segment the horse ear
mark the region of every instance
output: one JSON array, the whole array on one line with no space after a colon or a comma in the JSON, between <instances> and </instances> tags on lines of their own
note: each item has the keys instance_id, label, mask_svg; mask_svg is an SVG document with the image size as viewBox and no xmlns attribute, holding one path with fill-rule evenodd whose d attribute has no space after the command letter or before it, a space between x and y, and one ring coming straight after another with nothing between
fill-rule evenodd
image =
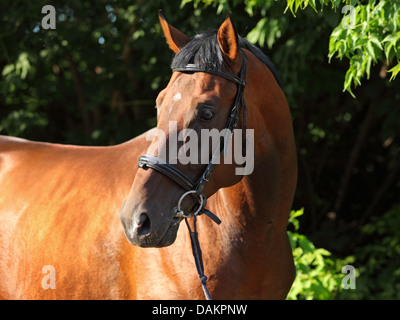
<instances>
[{"instance_id":1,"label":"horse ear","mask_svg":"<svg viewBox=\"0 0 400 320\"><path fill-rule=\"evenodd\" d=\"M220 27L218 31L217 36L218 42L228 64L234 71L238 71L240 69L241 61L241 56L239 50L239 45L238 36L232 17L230 13L228 13L225 20Z\"/></svg>"},{"instance_id":2,"label":"horse ear","mask_svg":"<svg viewBox=\"0 0 400 320\"><path fill-rule=\"evenodd\" d=\"M162 13L162 12L161 8L158 13L159 14L159 18L162 29L166 38L166 41L170 48L172 50L176 53L178 53L183 46L187 44L190 40L186 35L172 26L168 24Z\"/></svg>"}]
</instances>

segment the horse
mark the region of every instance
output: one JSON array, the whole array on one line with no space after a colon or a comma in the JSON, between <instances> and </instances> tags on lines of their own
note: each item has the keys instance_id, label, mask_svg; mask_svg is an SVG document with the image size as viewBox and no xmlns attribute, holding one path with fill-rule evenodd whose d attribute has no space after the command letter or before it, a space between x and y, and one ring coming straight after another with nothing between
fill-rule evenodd
<instances>
[{"instance_id":1,"label":"horse","mask_svg":"<svg viewBox=\"0 0 400 320\"><path fill-rule=\"evenodd\" d=\"M168 85L157 97L157 127L121 144L102 147L78 146L36 142L14 137L0 136L0 299L205 299L192 255L191 233L180 227L182 220L193 228L195 220L197 242L202 247L201 256L209 294L216 299L285 299L296 276L292 253L286 229L297 181L296 149L289 107L271 62L260 50L238 35L230 13L218 29L199 34L192 39L168 23L160 11L159 18L167 44L175 54L172 64L173 72ZM223 129L237 99L243 105L240 113L236 112L235 128L253 130L254 167L251 174L237 175L235 163L224 162L227 153L221 151L219 163L172 163L174 159L168 156L162 164L150 157L160 160L160 150L176 138L169 130L170 123L175 123L177 132L189 128L198 134L201 129ZM247 146L250 140L240 135L231 135L231 141ZM194 191L185 192L184 184L201 179ZM164 140L159 137L160 130L167 133ZM210 174L205 175L204 170L211 167ZM211 149L207 155L214 156Z\"/></svg>"}]
</instances>

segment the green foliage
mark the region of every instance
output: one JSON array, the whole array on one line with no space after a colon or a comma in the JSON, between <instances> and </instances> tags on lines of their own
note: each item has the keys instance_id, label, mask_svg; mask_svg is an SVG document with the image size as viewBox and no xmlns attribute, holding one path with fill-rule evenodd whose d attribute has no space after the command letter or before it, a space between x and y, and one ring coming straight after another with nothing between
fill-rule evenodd
<instances>
[{"instance_id":1,"label":"green foliage","mask_svg":"<svg viewBox=\"0 0 400 320\"><path fill-rule=\"evenodd\" d=\"M354 12L354 22L347 21L348 17L344 16L341 23L334 30L331 35L329 43L329 60L336 54L337 58L341 59L345 57L349 59L350 65L345 76L344 90L348 91L354 96L351 89L352 85L356 86L361 84L361 79L365 77L370 78L371 66L379 62L394 66L387 72L391 72L391 76L390 81L394 79L400 70L400 32L398 28L400 21L400 2L394 1L368 1L368 4L360 4L355 7Z\"/></svg>"},{"instance_id":2,"label":"green foliage","mask_svg":"<svg viewBox=\"0 0 400 320\"><path fill-rule=\"evenodd\" d=\"M352 85L356 86L361 85L361 79L365 77L370 78L370 73L372 65L378 62L382 62L392 65L390 80L393 80L400 71L400 32L398 28L400 24L400 2L391 0L387 1L359 1L355 0L331 1L321 1L321 11L324 5L331 5L334 10L338 9L340 4L343 3L349 6L343 13L346 13L343 17L340 24L334 29L330 37L329 44L329 59L336 55L337 58L341 59L345 57L349 60L350 64L345 76L344 87L354 98L352 90ZM287 0L287 6L294 15L299 8L303 9L310 5L317 13L316 1L302 0Z\"/></svg>"},{"instance_id":3,"label":"green foliage","mask_svg":"<svg viewBox=\"0 0 400 320\"><path fill-rule=\"evenodd\" d=\"M368 244L357 249L354 253L354 266L358 269L359 273L356 290L350 290L342 293L338 298L345 299L400 299L400 204L395 205L381 217L374 217L362 228L361 232L369 238Z\"/></svg>"},{"instance_id":4,"label":"green foliage","mask_svg":"<svg viewBox=\"0 0 400 320\"><path fill-rule=\"evenodd\" d=\"M311 7L315 13L323 12L323 8L327 6L336 12L344 5L352 6L347 8L343 6L342 18L332 32L329 41L329 60L335 56L340 59L347 58L350 63L344 78L344 88L354 97L352 86L360 86L362 78L370 78L371 67L378 62L385 63L391 66L390 70L391 76L389 80L393 80L400 71L400 32L398 28L400 24L400 2L391 0L385 1L331 0L287 0L286 8L282 12L290 11L295 16L298 11ZM278 17L271 16L271 11L280 6L272 1L251 0L246 2L246 12L252 17L256 9L260 8L263 16L268 12L269 16L261 18L253 29L246 35L250 41L264 47L265 43L270 49L282 35L287 27L285 23L286 19L282 15ZM213 5L218 7L217 14L224 9L230 8L225 1L199 0L184 0L183 4L194 2L197 7L201 2L208 6Z\"/></svg>"},{"instance_id":5,"label":"green foliage","mask_svg":"<svg viewBox=\"0 0 400 320\"><path fill-rule=\"evenodd\" d=\"M9 113L5 118L1 119L0 124L0 131L7 129L8 133L13 136L20 136L24 134L27 128L44 127L47 125L47 120L45 115L39 113L21 109L20 110L16 110Z\"/></svg>"},{"instance_id":6,"label":"green foliage","mask_svg":"<svg viewBox=\"0 0 400 320\"><path fill-rule=\"evenodd\" d=\"M329 258L332 254L324 248L316 248L314 244L304 235L298 233L299 227L298 217L303 216L304 209L291 212L289 222L294 228L294 232L288 230L288 234L292 249L296 270L296 277L292 287L288 295L287 299L292 300L302 299L313 300L322 300L333 299L341 289L341 280L344 274L337 273L337 269L333 260Z\"/></svg>"},{"instance_id":7,"label":"green foliage","mask_svg":"<svg viewBox=\"0 0 400 320\"><path fill-rule=\"evenodd\" d=\"M25 2L21 0L0 2L1 21L0 48L0 134L23 136L33 139L78 144L104 145L126 141L154 125L156 115L154 107L157 94L166 84L170 76L169 66L172 55L165 43L158 20L158 10L166 3L162 0L150 1L71 1L66 4L54 4L57 19L55 30L41 28L41 20L44 16L41 11L44 1ZM179 19L182 30L187 25L195 25L193 19L187 21L182 17L190 15L179 9L179 2L165 8L164 12L172 23Z\"/></svg>"}]
</instances>

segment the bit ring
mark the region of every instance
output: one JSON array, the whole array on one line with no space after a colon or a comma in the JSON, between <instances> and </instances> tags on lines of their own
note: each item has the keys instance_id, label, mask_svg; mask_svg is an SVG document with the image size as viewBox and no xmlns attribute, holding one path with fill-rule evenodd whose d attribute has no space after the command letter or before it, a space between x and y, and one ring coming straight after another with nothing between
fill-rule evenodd
<instances>
[{"instance_id":1,"label":"bit ring","mask_svg":"<svg viewBox=\"0 0 400 320\"><path fill-rule=\"evenodd\" d=\"M188 215L185 215L183 210L181 208L181 203L186 196L190 194L194 194L198 192L195 190L191 190L189 191L188 191L181 196L178 202L177 208L177 212L175 216L175 217L182 218L189 218L193 216L196 216L203 208L204 200L204 196L202 195L200 195L200 204L198 208L195 212Z\"/></svg>"}]
</instances>

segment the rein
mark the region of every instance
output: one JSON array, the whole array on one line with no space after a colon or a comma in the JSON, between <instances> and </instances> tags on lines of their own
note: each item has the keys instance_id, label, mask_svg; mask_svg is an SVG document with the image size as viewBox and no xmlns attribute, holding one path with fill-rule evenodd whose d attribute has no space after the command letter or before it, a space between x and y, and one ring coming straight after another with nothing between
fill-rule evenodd
<instances>
[{"instance_id":1,"label":"rein","mask_svg":"<svg viewBox=\"0 0 400 320\"><path fill-rule=\"evenodd\" d=\"M204 274L204 269L196 225L196 219L198 215L204 214L215 222L220 225L221 221L215 214L205 208L207 200L204 194L204 190L213 172L216 165L216 160L220 155L224 149L225 137L221 136L219 144L213 153L209 163L200 178L195 182L184 173L160 158L152 155L146 154L140 157L138 161L139 168L146 169L151 168L165 175L177 183L186 191L179 199L174 218L185 219L189 232L196 268L199 275L205 296L207 300L212 300L206 285L207 278ZM193 64L189 64L182 68L176 68L171 71L175 72L192 73L201 72L220 76L238 85L237 92L225 128L229 130L231 136L239 121L240 110L243 110L243 129L246 134L246 112L244 100L244 89L246 85L245 79L246 73L246 63L243 52L240 50L242 58L242 65L240 70L239 77L229 72L204 69L197 65ZM183 199L189 195L199 204L193 212L185 215L180 205ZM187 220L193 216L193 231Z\"/></svg>"}]
</instances>

